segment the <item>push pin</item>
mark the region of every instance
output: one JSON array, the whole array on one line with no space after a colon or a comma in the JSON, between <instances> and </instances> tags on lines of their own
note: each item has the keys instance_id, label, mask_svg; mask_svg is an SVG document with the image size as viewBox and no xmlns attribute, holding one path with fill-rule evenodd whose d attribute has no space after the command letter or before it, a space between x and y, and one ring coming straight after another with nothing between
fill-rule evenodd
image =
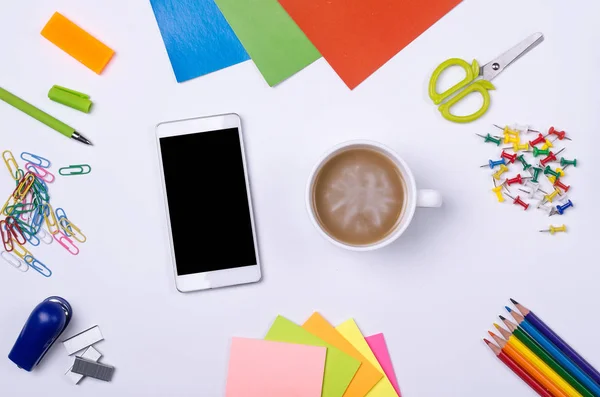
<instances>
[{"instance_id":1,"label":"push pin","mask_svg":"<svg viewBox=\"0 0 600 397\"><path fill-rule=\"evenodd\" d=\"M506 164L506 162L504 158L500 158L502 159L496 161L490 160L489 159L489 164L485 164L479 167L482 168L490 166L488 167L491 169L495 168L497 166Z\"/></svg>"},{"instance_id":2,"label":"push pin","mask_svg":"<svg viewBox=\"0 0 600 397\"><path fill-rule=\"evenodd\" d=\"M505 166L507 165L501 164L499 170L497 171L492 175L494 179L499 180L501 175L506 172L508 171L508 167Z\"/></svg>"},{"instance_id":3,"label":"push pin","mask_svg":"<svg viewBox=\"0 0 600 397\"><path fill-rule=\"evenodd\" d=\"M484 142L486 143L491 142L497 145L498 147L501 143L501 139L499 138L493 137L489 134L488 134L485 136L479 134L475 134L478 136L484 138Z\"/></svg>"},{"instance_id":4,"label":"push pin","mask_svg":"<svg viewBox=\"0 0 600 397\"><path fill-rule=\"evenodd\" d=\"M561 166L565 169L569 166L572 165L575 167L577 167L577 159L569 160L568 160L563 157L562 157L560 161Z\"/></svg>"},{"instance_id":5,"label":"push pin","mask_svg":"<svg viewBox=\"0 0 600 397\"><path fill-rule=\"evenodd\" d=\"M506 179L504 183L505 183L509 186L516 183L522 185L523 183L523 179L520 174L517 174L517 176L513 178L510 179ZM526 179L529 179L529 177L526 177Z\"/></svg>"},{"instance_id":6,"label":"push pin","mask_svg":"<svg viewBox=\"0 0 600 397\"><path fill-rule=\"evenodd\" d=\"M542 145L541 149L544 150L551 148L553 148L553 144L556 140L551 141L547 139L545 139L545 141L544 145Z\"/></svg>"},{"instance_id":7,"label":"push pin","mask_svg":"<svg viewBox=\"0 0 600 397\"><path fill-rule=\"evenodd\" d=\"M517 136L519 135L519 131L512 129L508 126L502 127L498 125L494 124L495 127L498 128L503 131L504 135L508 135Z\"/></svg>"},{"instance_id":8,"label":"push pin","mask_svg":"<svg viewBox=\"0 0 600 397\"><path fill-rule=\"evenodd\" d=\"M532 167L533 173L533 177L531 180L531 182L537 183L539 182L538 179L539 175L542 170L542 168L536 167Z\"/></svg>"},{"instance_id":9,"label":"push pin","mask_svg":"<svg viewBox=\"0 0 600 397\"><path fill-rule=\"evenodd\" d=\"M532 167L532 165L528 163L525 159L524 155L522 154L516 158L522 163L523 169L524 171L528 170L528 168Z\"/></svg>"},{"instance_id":10,"label":"push pin","mask_svg":"<svg viewBox=\"0 0 600 397\"><path fill-rule=\"evenodd\" d=\"M496 195L498 202L504 202L505 200L502 194L502 185L500 186L496 186L496 181L493 177L494 187L492 190Z\"/></svg>"},{"instance_id":11,"label":"push pin","mask_svg":"<svg viewBox=\"0 0 600 397\"><path fill-rule=\"evenodd\" d=\"M522 151L528 151L529 149L529 145L527 142L523 144L513 143L512 147L505 147L502 149L511 149L515 152Z\"/></svg>"},{"instance_id":12,"label":"push pin","mask_svg":"<svg viewBox=\"0 0 600 397\"><path fill-rule=\"evenodd\" d=\"M566 232L566 225L563 224L562 226L554 226L550 225L548 230L541 230L538 232L548 232L553 235L554 234L558 232Z\"/></svg>"},{"instance_id":13,"label":"push pin","mask_svg":"<svg viewBox=\"0 0 600 397\"><path fill-rule=\"evenodd\" d=\"M538 205L537 208L547 213L549 215L547 216L552 216L556 214L556 210L555 210L554 206L544 205Z\"/></svg>"},{"instance_id":14,"label":"push pin","mask_svg":"<svg viewBox=\"0 0 600 397\"><path fill-rule=\"evenodd\" d=\"M542 202L543 204L546 200L547 201L551 203L553 202L554 198L556 198L556 196L560 194L560 192L559 190L555 188L553 192L544 196L544 201Z\"/></svg>"},{"instance_id":15,"label":"push pin","mask_svg":"<svg viewBox=\"0 0 600 397\"><path fill-rule=\"evenodd\" d=\"M559 173L553 170L552 170L550 166L546 166L546 168L544 170L544 174L547 175L551 175L555 177L559 177L560 175Z\"/></svg>"},{"instance_id":16,"label":"push pin","mask_svg":"<svg viewBox=\"0 0 600 397\"><path fill-rule=\"evenodd\" d=\"M567 140L571 141L571 139L567 137L566 136L566 132L564 131L557 131L554 127L550 127L546 136L553 135L557 136L559 140L567 139Z\"/></svg>"},{"instance_id":17,"label":"push pin","mask_svg":"<svg viewBox=\"0 0 600 397\"><path fill-rule=\"evenodd\" d=\"M552 152L549 153L547 157L541 160L540 161L540 162L542 166L546 166L548 164L546 163L557 161L556 155L561 153L564 149L564 148L555 154Z\"/></svg>"},{"instance_id":18,"label":"push pin","mask_svg":"<svg viewBox=\"0 0 600 397\"><path fill-rule=\"evenodd\" d=\"M526 203L518 196L515 198L508 194L506 195L515 201L513 201L514 204L522 206L525 209L523 210L527 210L529 206L530 205Z\"/></svg>"},{"instance_id":19,"label":"push pin","mask_svg":"<svg viewBox=\"0 0 600 397\"><path fill-rule=\"evenodd\" d=\"M573 207L573 203L569 200L563 205L557 205L557 212L561 215L563 215L566 209L570 207Z\"/></svg>"},{"instance_id":20,"label":"push pin","mask_svg":"<svg viewBox=\"0 0 600 397\"><path fill-rule=\"evenodd\" d=\"M503 150L501 154L501 158L503 158L507 160L511 163L514 163L517 157L517 154L512 154L512 155L508 153Z\"/></svg>"},{"instance_id":21,"label":"push pin","mask_svg":"<svg viewBox=\"0 0 600 397\"><path fill-rule=\"evenodd\" d=\"M529 141L529 144L533 147L537 145L538 144L546 142L544 136L540 133L537 138L532 141Z\"/></svg>"},{"instance_id":22,"label":"push pin","mask_svg":"<svg viewBox=\"0 0 600 397\"><path fill-rule=\"evenodd\" d=\"M533 147L532 152L533 150L533 155L534 157L538 157L540 155L548 155L550 154L550 150L549 149L543 150L536 148L538 147Z\"/></svg>"},{"instance_id":23,"label":"push pin","mask_svg":"<svg viewBox=\"0 0 600 397\"><path fill-rule=\"evenodd\" d=\"M566 185L561 182L560 179L556 178L553 184L553 185L561 189L565 192L566 192L570 189L570 185Z\"/></svg>"},{"instance_id":24,"label":"push pin","mask_svg":"<svg viewBox=\"0 0 600 397\"><path fill-rule=\"evenodd\" d=\"M531 129L529 125L524 125L514 124L512 127L512 129L526 134L531 132L535 133L539 133L539 131Z\"/></svg>"}]
</instances>

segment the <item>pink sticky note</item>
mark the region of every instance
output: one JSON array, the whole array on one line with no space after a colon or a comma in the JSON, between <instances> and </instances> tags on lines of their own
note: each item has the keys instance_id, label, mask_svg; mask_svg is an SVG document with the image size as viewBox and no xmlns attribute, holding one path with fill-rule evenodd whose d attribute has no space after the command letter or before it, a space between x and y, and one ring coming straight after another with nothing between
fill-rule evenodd
<instances>
[{"instance_id":1,"label":"pink sticky note","mask_svg":"<svg viewBox=\"0 0 600 397\"><path fill-rule=\"evenodd\" d=\"M389 353L385 340L384 335L382 333L366 337L365 339L378 361L382 368L385 374L391 382L399 397L401 397L401 395L395 372L393 366Z\"/></svg>"},{"instance_id":2,"label":"pink sticky note","mask_svg":"<svg viewBox=\"0 0 600 397\"><path fill-rule=\"evenodd\" d=\"M254 397L277 396L302 397L320 397L321 394L327 348L321 347L242 338L232 338L227 384L226 389L226 397Z\"/></svg>"}]
</instances>

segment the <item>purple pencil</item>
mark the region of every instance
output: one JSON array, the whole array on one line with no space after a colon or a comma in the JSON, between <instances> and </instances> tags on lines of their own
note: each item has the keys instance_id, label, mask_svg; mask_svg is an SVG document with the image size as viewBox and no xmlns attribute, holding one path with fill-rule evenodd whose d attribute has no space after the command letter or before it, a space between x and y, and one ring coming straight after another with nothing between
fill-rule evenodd
<instances>
[{"instance_id":1,"label":"purple pencil","mask_svg":"<svg viewBox=\"0 0 600 397\"><path fill-rule=\"evenodd\" d=\"M583 371L598 384L600 385L600 373L563 340L556 333L531 311L518 302L511 298L511 301L517 308L525 318L531 324L546 337L561 351L567 356Z\"/></svg>"}]
</instances>

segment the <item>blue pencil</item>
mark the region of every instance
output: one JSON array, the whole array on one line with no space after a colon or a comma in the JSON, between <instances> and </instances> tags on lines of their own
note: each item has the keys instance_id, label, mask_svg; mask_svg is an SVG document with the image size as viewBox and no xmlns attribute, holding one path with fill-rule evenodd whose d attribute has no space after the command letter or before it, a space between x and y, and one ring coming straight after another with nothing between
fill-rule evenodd
<instances>
[{"instance_id":1,"label":"blue pencil","mask_svg":"<svg viewBox=\"0 0 600 397\"><path fill-rule=\"evenodd\" d=\"M548 326L538 317L531 311L513 299L510 299L528 322L530 323L545 336L559 349L566 355L581 369L597 383L600 385L600 373L580 355L570 346L564 341Z\"/></svg>"},{"instance_id":2,"label":"blue pencil","mask_svg":"<svg viewBox=\"0 0 600 397\"><path fill-rule=\"evenodd\" d=\"M550 355L568 372L578 380L591 392L596 396L600 396L600 387L584 372L576 365L550 341L543 335L530 323L522 316L506 306L507 310L512 316L520 327L526 332Z\"/></svg>"}]
</instances>

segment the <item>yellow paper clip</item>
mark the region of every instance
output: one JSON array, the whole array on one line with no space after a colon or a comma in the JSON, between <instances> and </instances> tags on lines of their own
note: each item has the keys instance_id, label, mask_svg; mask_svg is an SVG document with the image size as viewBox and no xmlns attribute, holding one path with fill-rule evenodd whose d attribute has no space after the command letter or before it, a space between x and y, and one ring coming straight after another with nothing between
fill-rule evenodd
<instances>
[{"instance_id":1,"label":"yellow paper clip","mask_svg":"<svg viewBox=\"0 0 600 397\"><path fill-rule=\"evenodd\" d=\"M3 159L13 179L18 180L20 180L18 170L19 172L19 167L11 151L7 150L2 153L2 155Z\"/></svg>"},{"instance_id":2,"label":"yellow paper clip","mask_svg":"<svg viewBox=\"0 0 600 397\"><path fill-rule=\"evenodd\" d=\"M29 255L33 256L30 251L28 251L25 247L21 245L16 241L12 240L15 244L14 245L13 253L20 257L21 259L25 260L25 257Z\"/></svg>"},{"instance_id":3,"label":"yellow paper clip","mask_svg":"<svg viewBox=\"0 0 600 397\"><path fill-rule=\"evenodd\" d=\"M14 197L14 194L11 194L8 199L7 201L2 208L1 212L0 213L4 215L9 216L14 212L16 207L15 207L18 202Z\"/></svg>"},{"instance_id":4,"label":"yellow paper clip","mask_svg":"<svg viewBox=\"0 0 600 397\"><path fill-rule=\"evenodd\" d=\"M29 171L22 179L17 187L13 193L13 196L17 202L22 201L29 191L35 181L35 175Z\"/></svg>"},{"instance_id":5,"label":"yellow paper clip","mask_svg":"<svg viewBox=\"0 0 600 397\"><path fill-rule=\"evenodd\" d=\"M87 238L76 225L73 224L70 220L66 218L62 218L59 223L65 234L69 237L73 237L77 241L84 244L87 240Z\"/></svg>"},{"instance_id":6,"label":"yellow paper clip","mask_svg":"<svg viewBox=\"0 0 600 397\"><path fill-rule=\"evenodd\" d=\"M60 229L59 229L57 220L53 209L49 203L45 203L47 204L44 204L43 213L48 231L53 235L55 235L60 232Z\"/></svg>"},{"instance_id":7,"label":"yellow paper clip","mask_svg":"<svg viewBox=\"0 0 600 397\"><path fill-rule=\"evenodd\" d=\"M498 171L497 171L492 175L494 179L499 180L502 174L508 171L508 167L507 167L503 164L501 164Z\"/></svg>"}]
</instances>

